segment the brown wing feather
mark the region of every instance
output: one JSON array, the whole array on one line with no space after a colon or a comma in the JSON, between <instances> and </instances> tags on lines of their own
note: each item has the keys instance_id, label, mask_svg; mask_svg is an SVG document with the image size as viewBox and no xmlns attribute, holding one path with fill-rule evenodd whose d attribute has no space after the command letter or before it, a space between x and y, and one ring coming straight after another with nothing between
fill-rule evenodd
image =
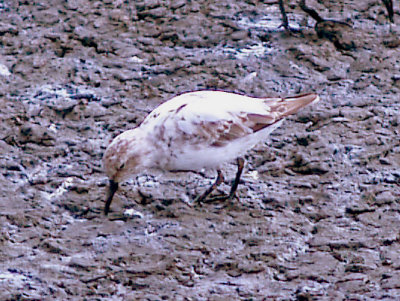
<instances>
[{"instance_id":1,"label":"brown wing feather","mask_svg":"<svg viewBox=\"0 0 400 301\"><path fill-rule=\"evenodd\" d=\"M217 147L221 147L226 145L230 142L234 140L239 139L258 131L276 122L276 118L272 115L268 114L263 115L259 114L247 113L248 114L243 113L239 118L239 122L227 121L223 121L220 123L203 123L201 127L203 135L207 132L206 136L213 138L213 142L209 140L209 145Z\"/></svg>"},{"instance_id":2,"label":"brown wing feather","mask_svg":"<svg viewBox=\"0 0 400 301\"><path fill-rule=\"evenodd\" d=\"M204 121L196 125L197 131L190 136L193 145L200 144L206 144L217 147L221 147L226 145L230 142L261 130L296 112L303 107L318 99L316 94L305 94L283 99L276 98L272 99L265 99L266 107L265 114L262 114L243 112L230 120L223 120L210 122ZM190 137L185 136L186 139ZM184 137L185 133L181 136Z\"/></svg>"},{"instance_id":3,"label":"brown wing feather","mask_svg":"<svg viewBox=\"0 0 400 301\"><path fill-rule=\"evenodd\" d=\"M252 123L248 126L254 131L252 132L256 132L265 128L275 123L277 120L273 114L267 114L263 115L259 114L249 114L247 115L248 121L247 123Z\"/></svg>"},{"instance_id":4,"label":"brown wing feather","mask_svg":"<svg viewBox=\"0 0 400 301\"><path fill-rule=\"evenodd\" d=\"M253 132L251 129L244 124L234 122L230 120L228 121L224 121L218 125L214 124L210 126L210 123L206 123L203 125L204 129L208 130L208 132L212 131L214 140L210 143L211 146L220 147L227 145L231 141L235 140L250 134Z\"/></svg>"},{"instance_id":5,"label":"brown wing feather","mask_svg":"<svg viewBox=\"0 0 400 301\"><path fill-rule=\"evenodd\" d=\"M275 101L269 104L271 110L271 114L274 114L278 120L279 120L288 116L296 113L302 108L310 104L319 100L318 96L313 93L309 93L281 99L279 101Z\"/></svg>"}]
</instances>

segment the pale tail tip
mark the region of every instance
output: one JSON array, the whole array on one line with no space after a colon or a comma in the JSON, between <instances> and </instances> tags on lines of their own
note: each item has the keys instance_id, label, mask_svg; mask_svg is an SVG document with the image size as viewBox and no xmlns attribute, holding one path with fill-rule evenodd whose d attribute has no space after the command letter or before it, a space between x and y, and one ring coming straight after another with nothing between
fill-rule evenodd
<instances>
[{"instance_id":1,"label":"pale tail tip","mask_svg":"<svg viewBox=\"0 0 400 301\"><path fill-rule=\"evenodd\" d=\"M306 94L300 95L298 98L304 99L305 102L310 104L317 103L320 99L318 95L319 94L313 93L308 93Z\"/></svg>"},{"instance_id":2,"label":"pale tail tip","mask_svg":"<svg viewBox=\"0 0 400 301\"><path fill-rule=\"evenodd\" d=\"M288 97L283 100L288 101L293 101L299 103L301 102L302 103L305 105L314 104L312 103L317 103L320 99L317 93L308 93L306 94L302 94L291 97Z\"/></svg>"},{"instance_id":3,"label":"pale tail tip","mask_svg":"<svg viewBox=\"0 0 400 301\"><path fill-rule=\"evenodd\" d=\"M316 98L311 102L313 104L319 102L320 100L320 99L319 95L318 95L314 93L311 94Z\"/></svg>"}]
</instances>

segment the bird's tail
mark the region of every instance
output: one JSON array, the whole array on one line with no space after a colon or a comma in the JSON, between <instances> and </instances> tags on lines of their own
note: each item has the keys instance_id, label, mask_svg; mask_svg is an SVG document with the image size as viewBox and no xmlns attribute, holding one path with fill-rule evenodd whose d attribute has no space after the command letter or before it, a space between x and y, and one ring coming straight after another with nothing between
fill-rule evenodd
<instances>
[{"instance_id":1,"label":"bird's tail","mask_svg":"<svg viewBox=\"0 0 400 301\"><path fill-rule=\"evenodd\" d=\"M259 131L272 125L277 123L281 120L288 116L296 113L302 108L310 104L318 102L319 98L317 94L313 93L309 93L285 98L263 98L263 102L264 102L266 106L265 110L265 114L261 114L251 113L247 114L247 119L249 123L246 125L250 128L255 132Z\"/></svg>"},{"instance_id":2,"label":"bird's tail","mask_svg":"<svg viewBox=\"0 0 400 301\"><path fill-rule=\"evenodd\" d=\"M300 109L310 104L315 103L319 101L319 96L314 93L305 94L279 99L265 99L265 101L269 106L271 110L271 113L273 113L277 119L281 119L293 114L297 113Z\"/></svg>"}]
</instances>

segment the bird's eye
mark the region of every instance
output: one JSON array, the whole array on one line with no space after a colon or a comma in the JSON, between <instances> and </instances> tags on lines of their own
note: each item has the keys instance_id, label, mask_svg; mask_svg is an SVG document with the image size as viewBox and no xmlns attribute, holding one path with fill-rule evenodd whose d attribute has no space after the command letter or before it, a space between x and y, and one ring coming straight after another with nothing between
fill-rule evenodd
<instances>
[{"instance_id":1,"label":"bird's eye","mask_svg":"<svg viewBox=\"0 0 400 301\"><path fill-rule=\"evenodd\" d=\"M123 169L125 167L125 163L121 164L119 169Z\"/></svg>"}]
</instances>

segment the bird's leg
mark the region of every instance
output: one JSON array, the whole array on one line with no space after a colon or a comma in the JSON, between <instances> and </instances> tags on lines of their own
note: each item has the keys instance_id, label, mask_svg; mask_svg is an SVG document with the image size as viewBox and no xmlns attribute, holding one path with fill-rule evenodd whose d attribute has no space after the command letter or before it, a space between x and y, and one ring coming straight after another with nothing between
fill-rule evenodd
<instances>
[{"instance_id":1,"label":"bird's leg","mask_svg":"<svg viewBox=\"0 0 400 301\"><path fill-rule=\"evenodd\" d=\"M282 16L282 24L279 26L283 26L289 33L290 31L290 29L287 16L285 10L283 0L279 0L279 6Z\"/></svg>"},{"instance_id":2,"label":"bird's leg","mask_svg":"<svg viewBox=\"0 0 400 301\"><path fill-rule=\"evenodd\" d=\"M234 196L240 181L240 179L244 166L244 159L241 157L237 158L237 160L238 168L234 182L231 188L231 190L229 194L228 199L232 199Z\"/></svg>"},{"instance_id":3,"label":"bird's leg","mask_svg":"<svg viewBox=\"0 0 400 301\"><path fill-rule=\"evenodd\" d=\"M218 186L224 181L224 177L221 171L222 170L217 170L218 175L217 176L216 181L200 196L196 198L195 202L200 203L204 201L217 187Z\"/></svg>"},{"instance_id":4,"label":"bird's leg","mask_svg":"<svg viewBox=\"0 0 400 301\"><path fill-rule=\"evenodd\" d=\"M394 15L393 4L393 0L382 0L382 1L386 7L388 14L389 21L392 23L394 23Z\"/></svg>"},{"instance_id":5,"label":"bird's leg","mask_svg":"<svg viewBox=\"0 0 400 301\"><path fill-rule=\"evenodd\" d=\"M280 10L282 17L282 24L278 27L284 27L287 33L292 33L299 30L294 29L289 26L288 18L286 13L284 5L284 1L282 0L278 0L278 2Z\"/></svg>"},{"instance_id":6,"label":"bird's leg","mask_svg":"<svg viewBox=\"0 0 400 301\"><path fill-rule=\"evenodd\" d=\"M235 179L232 185L229 195L216 196L209 199L210 202L215 201L220 201L224 200L231 199L235 196L235 193L239 184L241 175L244 167L244 162L246 161L242 158L240 156L237 160L238 168ZM195 201L200 202L201 202L205 200L205 199L217 186L223 182L223 177L221 171L218 170L218 176L216 182L200 197ZM221 176L221 179L218 178Z\"/></svg>"}]
</instances>

